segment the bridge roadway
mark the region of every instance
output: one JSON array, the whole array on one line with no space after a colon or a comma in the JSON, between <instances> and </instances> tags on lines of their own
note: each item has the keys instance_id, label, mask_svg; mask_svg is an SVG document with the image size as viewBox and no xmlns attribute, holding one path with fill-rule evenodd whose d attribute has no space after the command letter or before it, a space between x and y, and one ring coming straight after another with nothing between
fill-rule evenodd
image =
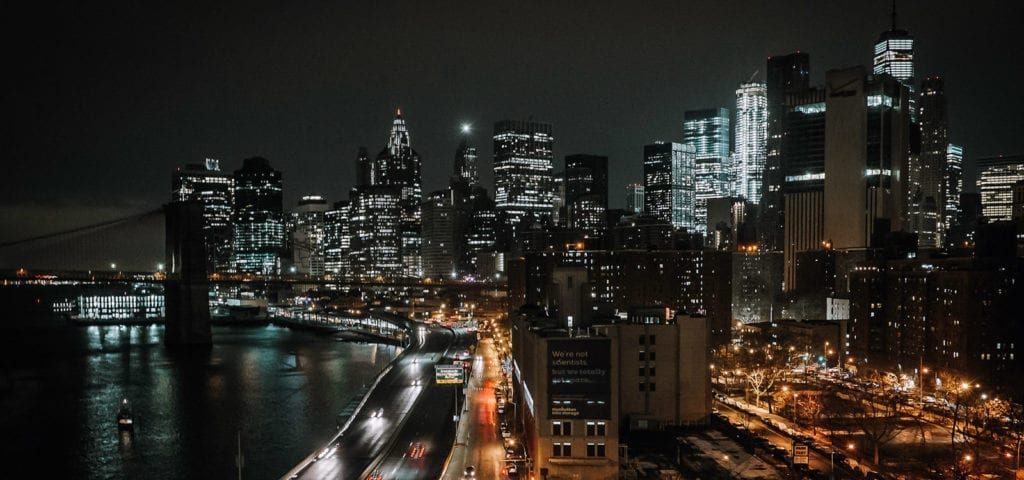
<instances>
[{"instance_id":1,"label":"bridge roadway","mask_svg":"<svg viewBox=\"0 0 1024 480\"><path fill-rule=\"evenodd\" d=\"M378 380L349 421L327 445L305 459L282 477L288 479L435 479L439 477L454 442L455 426L454 422L456 386L434 384L434 367L435 363L450 363L456 354L463 352L476 341L475 333L454 332L446 328L415 324L410 332L412 343Z\"/></svg>"},{"instance_id":2,"label":"bridge roadway","mask_svg":"<svg viewBox=\"0 0 1024 480\"><path fill-rule=\"evenodd\" d=\"M349 281L299 274L265 275L214 273L208 276L208 283L213 284L270 286L287 285L323 285L350 288L383 289L453 289L463 291L477 291L503 289L507 286L504 281L434 281L410 280ZM88 270L0 269L0 281L49 283L62 282L73 282L107 284L114 283L135 283L162 284L167 276L164 272L142 271Z\"/></svg>"}]
</instances>

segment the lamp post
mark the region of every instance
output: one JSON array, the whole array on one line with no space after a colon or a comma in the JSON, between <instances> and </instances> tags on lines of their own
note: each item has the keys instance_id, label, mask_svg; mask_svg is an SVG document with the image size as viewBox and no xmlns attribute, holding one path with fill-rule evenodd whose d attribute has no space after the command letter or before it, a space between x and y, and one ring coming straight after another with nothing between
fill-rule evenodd
<instances>
[{"instance_id":1,"label":"lamp post","mask_svg":"<svg viewBox=\"0 0 1024 480\"><path fill-rule=\"evenodd\" d=\"M782 389L783 395L783 401L784 405L783 406L783 412L786 407L786 403L788 403L786 399L788 395L788 386L782 386L781 391Z\"/></svg>"},{"instance_id":2,"label":"lamp post","mask_svg":"<svg viewBox=\"0 0 1024 480\"><path fill-rule=\"evenodd\" d=\"M830 342L825 340L823 350L824 366L827 371L828 365L828 359L829 351L828 346L829 348Z\"/></svg>"},{"instance_id":3,"label":"lamp post","mask_svg":"<svg viewBox=\"0 0 1024 480\"><path fill-rule=\"evenodd\" d=\"M834 475L834 453L835 453L834 449L830 449L830 478L834 480L835 476Z\"/></svg>"},{"instance_id":4,"label":"lamp post","mask_svg":"<svg viewBox=\"0 0 1024 480\"><path fill-rule=\"evenodd\" d=\"M793 404L793 422L797 424L797 405L798 393L794 393L793 396L794 399Z\"/></svg>"},{"instance_id":5,"label":"lamp post","mask_svg":"<svg viewBox=\"0 0 1024 480\"><path fill-rule=\"evenodd\" d=\"M929 372L923 365L923 357L919 357L918 381L919 393L919 403L918 407L923 408L924 385L923 376Z\"/></svg>"}]
</instances>

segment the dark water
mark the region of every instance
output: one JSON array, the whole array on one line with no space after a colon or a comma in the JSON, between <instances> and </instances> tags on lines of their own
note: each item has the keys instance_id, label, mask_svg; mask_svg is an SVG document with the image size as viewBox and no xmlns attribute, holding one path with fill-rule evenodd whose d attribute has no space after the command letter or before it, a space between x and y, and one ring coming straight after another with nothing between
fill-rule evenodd
<instances>
[{"instance_id":1,"label":"dark water","mask_svg":"<svg viewBox=\"0 0 1024 480\"><path fill-rule=\"evenodd\" d=\"M236 479L235 457L239 431L245 462L243 479L277 478L333 435L336 414L397 354L397 347L343 343L326 336L274 327L213 327L214 346L207 350L177 353L169 351L162 344L163 327L73 327L54 322L5 322L0 332L0 478L63 478ZM130 399L138 423L133 435L119 434L115 418L121 398Z\"/></svg>"}]
</instances>

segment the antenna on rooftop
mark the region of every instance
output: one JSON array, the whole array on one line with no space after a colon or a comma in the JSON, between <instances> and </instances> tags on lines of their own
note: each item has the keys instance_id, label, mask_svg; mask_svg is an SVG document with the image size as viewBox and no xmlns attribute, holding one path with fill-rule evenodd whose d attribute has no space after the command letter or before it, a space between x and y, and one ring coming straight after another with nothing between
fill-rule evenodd
<instances>
[{"instance_id":1,"label":"antenna on rooftop","mask_svg":"<svg viewBox=\"0 0 1024 480\"><path fill-rule=\"evenodd\" d=\"M896 30L896 0L892 0L892 9L891 13L892 21L892 30Z\"/></svg>"}]
</instances>

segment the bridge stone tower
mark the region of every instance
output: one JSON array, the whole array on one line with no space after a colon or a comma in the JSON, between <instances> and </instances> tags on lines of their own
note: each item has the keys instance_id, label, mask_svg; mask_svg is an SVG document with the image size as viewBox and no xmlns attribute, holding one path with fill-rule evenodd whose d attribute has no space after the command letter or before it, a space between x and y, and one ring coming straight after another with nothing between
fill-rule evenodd
<instances>
[{"instance_id":1,"label":"bridge stone tower","mask_svg":"<svg viewBox=\"0 0 1024 480\"><path fill-rule=\"evenodd\" d=\"M167 276L164 283L166 316L165 341L166 346L191 345L209 345L212 341L209 304L209 282L206 269L206 249L203 228L203 203L196 201L181 201L165 204L166 236L166 256Z\"/></svg>"}]
</instances>

